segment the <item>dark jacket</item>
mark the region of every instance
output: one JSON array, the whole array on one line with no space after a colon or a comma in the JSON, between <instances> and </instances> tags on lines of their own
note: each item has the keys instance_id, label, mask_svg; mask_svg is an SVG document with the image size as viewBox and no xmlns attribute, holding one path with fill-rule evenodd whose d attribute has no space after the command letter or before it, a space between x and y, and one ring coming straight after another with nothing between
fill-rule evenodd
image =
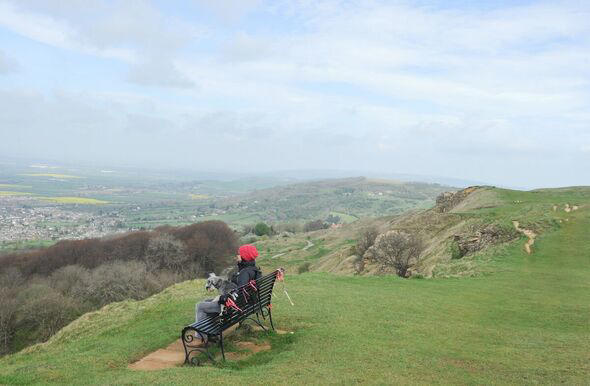
<instances>
[{"instance_id":1,"label":"dark jacket","mask_svg":"<svg viewBox=\"0 0 590 386\"><path fill-rule=\"evenodd\" d=\"M239 287L247 284L251 280L255 280L262 276L260 269L256 266L254 261L242 261L238 263L238 272L232 276L231 281Z\"/></svg>"}]
</instances>

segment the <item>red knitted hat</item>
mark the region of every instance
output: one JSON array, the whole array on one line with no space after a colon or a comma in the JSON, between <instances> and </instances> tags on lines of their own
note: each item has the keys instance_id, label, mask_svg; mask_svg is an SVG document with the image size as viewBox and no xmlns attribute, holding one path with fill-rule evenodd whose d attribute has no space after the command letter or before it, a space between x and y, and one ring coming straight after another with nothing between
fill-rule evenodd
<instances>
[{"instance_id":1,"label":"red knitted hat","mask_svg":"<svg viewBox=\"0 0 590 386\"><path fill-rule=\"evenodd\" d=\"M258 256L258 252L255 246L250 244L240 246L238 252L243 261L251 261L255 260Z\"/></svg>"}]
</instances>

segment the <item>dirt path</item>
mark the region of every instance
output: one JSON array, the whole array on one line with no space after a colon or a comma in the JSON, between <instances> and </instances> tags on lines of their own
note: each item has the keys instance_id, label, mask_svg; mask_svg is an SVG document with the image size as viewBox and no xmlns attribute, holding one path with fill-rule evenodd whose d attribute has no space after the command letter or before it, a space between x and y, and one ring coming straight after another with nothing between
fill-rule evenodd
<instances>
[{"instance_id":1,"label":"dirt path","mask_svg":"<svg viewBox=\"0 0 590 386\"><path fill-rule=\"evenodd\" d=\"M183 345L180 339L178 339L165 348L154 351L136 362L129 365L129 369L141 371L152 371L165 369L183 365L185 357ZM239 341L234 343L238 348L240 352L226 352L226 358L230 360L242 360L261 351L271 350L270 343L264 342L259 344L247 341ZM288 334L293 334L293 332L278 330L274 330L278 335ZM224 337L230 335L235 331L236 327L232 327L227 333L224 333ZM257 331L263 331L258 326L251 326L252 330Z\"/></svg>"},{"instance_id":2,"label":"dirt path","mask_svg":"<svg viewBox=\"0 0 590 386\"><path fill-rule=\"evenodd\" d=\"M306 240L308 244L301 250L304 251L314 246L314 245L310 240Z\"/></svg>"},{"instance_id":3,"label":"dirt path","mask_svg":"<svg viewBox=\"0 0 590 386\"><path fill-rule=\"evenodd\" d=\"M158 370L175 367L183 364L185 355L183 346L181 340L179 339L172 343L167 347L163 349L159 349L127 367L133 370L148 371Z\"/></svg>"},{"instance_id":4,"label":"dirt path","mask_svg":"<svg viewBox=\"0 0 590 386\"><path fill-rule=\"evenodd\" d=\"M518 232L522 233L530 239L525 243L524 248L527 253L530 254L532 253L532 247L535 241L535 239L537 235L533 231L522 228L520 228L519 223L519 221L513 220L512 222L515 228Z\"/></svg>"},{"instance_id":5,"label":"dirt path","mask_svg":"<svg viewBox=\"0 0 590 386\"><path fill-rule=\"evenodd\" d=\"M311 241L307 240L307 245L300 250L305 251L308 249L314 246L314 245ZM282 253L280 253L275 255L270 258L273 259L274 259L278 257L282 256L286 254L286 252Z\"/></svg>"}]
</instances>

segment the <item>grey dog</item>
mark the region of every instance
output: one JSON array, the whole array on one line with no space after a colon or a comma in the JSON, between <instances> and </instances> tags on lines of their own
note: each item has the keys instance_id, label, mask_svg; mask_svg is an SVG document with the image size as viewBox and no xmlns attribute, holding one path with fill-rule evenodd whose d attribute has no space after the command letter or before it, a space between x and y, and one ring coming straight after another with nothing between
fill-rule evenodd
<instances>
[{"instance_id":1,"label":"grey dog","mask_svg":"<svg viewBox=\"0 0 590 386\"><path fill-rule=\"evenodd\" d=\"M206 291L213 291L217 289L219 294L218 296L212 299L206 299L197 304L195 312L196 312L195 319L198 321L212 314L219 314L222 310L222 306L218 303L219 299L219 295L224 295L229 293L238 288L236 284L228 280L227 278L215 275L215 273L210 273L205 286Z\"/></svg>"},{"instance_id":2,"label":"grey dog","mask_svg":"<svg viewBox=\"0 0 590 386\"><path fill-rule=\"evenodd\" d=\"M210 273L207 279L205 287L206 291L212 291L215 289L217 289L220 295L227 294L234 290L238 288L236 284L230 281L226 277L218 276L214 273Z\"/></svg>"}]
</instances>

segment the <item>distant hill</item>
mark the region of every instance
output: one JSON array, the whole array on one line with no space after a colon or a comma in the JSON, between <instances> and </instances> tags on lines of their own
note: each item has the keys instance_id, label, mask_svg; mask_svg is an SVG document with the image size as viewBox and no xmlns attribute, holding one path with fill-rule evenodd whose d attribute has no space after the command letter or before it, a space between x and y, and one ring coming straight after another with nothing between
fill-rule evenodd
<instances>
[{"instance_id":1,"label":"distant hill","mask_svg":"<svg viewBox=\"0 0 590 386\"><path fill-rule=\"evenodd\" d=\"M217 205L227 211L238 214L257 214L262 221L277 222L322 219L330 215L342 217L343 222L349 222L358 218L398 214L411 209L420 208L426 208L433 205L436 197L442 192L456 189L438 184L414 182L403 182L391 180L370 179L365 177L352 178L320 180L293 184L258 190L242 195L218 201Z\"/></svg>"}]
</instances>

